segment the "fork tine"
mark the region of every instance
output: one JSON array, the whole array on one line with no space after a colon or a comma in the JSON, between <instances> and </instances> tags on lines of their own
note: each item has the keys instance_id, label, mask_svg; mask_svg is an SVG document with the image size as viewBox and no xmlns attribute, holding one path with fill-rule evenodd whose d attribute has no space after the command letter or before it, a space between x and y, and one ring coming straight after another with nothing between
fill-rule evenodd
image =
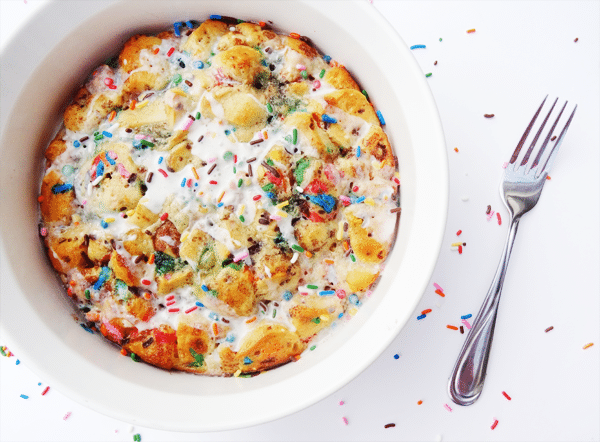
<instances>
[{"instance_id":1,"label":"fork tine","mask_svg":"<svg viewBox=\"0 0 600 442\"><path fill-rule=\"evenodd\" d=\"M567 130L568 129L573 118L577 108L576 104L575 107L562 131L561 132L546 161L540 173L545 172L543 171L549 172L549 170L555 157L559 147L562 142Z\"/></svg>"},{"instance_id":2,"label":"fork tine","mask_svg":"<svg viewBox=\"0 0 600 442\"><path fill-rule=\"evenodd\" d=\"M520 166L526 165L535 146L545 126L545 125L553 111L554 108L558 100L558 96L550 110L542 123L531 144L524 156Z\"/></svg>"},{"instance_id":3,"label":"fork tine","mask_svg":"<svg viewBox=\"0 0 600 442\"><path fill-rule=\"evenodd\" d=\"M535 168L538 165L547 145L549 142L557 125L568 102L566 101L558 115L555 121L547 135L541 147L540 148L532 165L531 168Z\"/></svg>"},{"instance_id":4,"label":"fork tine","mask_svg":"<svg viewBox=\"0 0 600 442\"><path fill-rule=\"evenodd\" d=\"M522 147L523 146L528 135L538 116L548 97L548 94L544 99L542 103L534 115L532 119L517 146L509 162L511 164L515 163Z\"/></svg>"}]
</instances>

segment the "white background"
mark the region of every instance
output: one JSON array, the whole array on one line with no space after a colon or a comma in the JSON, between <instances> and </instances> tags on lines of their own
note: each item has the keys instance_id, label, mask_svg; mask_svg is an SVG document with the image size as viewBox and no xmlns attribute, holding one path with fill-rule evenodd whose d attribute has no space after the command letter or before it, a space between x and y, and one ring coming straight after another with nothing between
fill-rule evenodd
<instances>
[{"instance_id":1,"label":"white background","mask_svg":"<svg viewBox=\"0 0 600 442\"><path fill-rule=\"evenodd\" d=\"M412 51L428 79L441 116L448 149L450 173L450 199L448 223L440 256L429 286L411 320L387 350L369 368L341 390L309 408L275 422L237 431L198 434L174 433L138 427L99 414L68 399L51 386L45 397L40 394L47 385L27 368L27 360L17 363L18 356L0 358L0 440L5 441L131 441L138 432L142 441L327 441L331 440L600 441L600 320L599 254L600 236L600 1L463 2L397 1L373 0L373 5L391 22L407 45L423 44L428 47ZM446 394L447 379L465 335L446 328L447 324L460 325L460 315L476 314L494 274L508 226L508 215L497 192L503 163L508 160L531 116L546 94L569 100L568 111L577 102L578 109L537 207L522 220L504 288L485 389L478 403L467 408L454 405ZM1 45L45 2L33 0L0 0ZM488 221L485 212L488 204L502 215L501 226L495 217ZM467 243L461 255L449 246L459 240ZM446 298L435 295L434 281L444 288ZM433 309L424 320L415 320L422 310ZM513 398L510 402L501 394L504 390ZM0 337L0 345L11 346Z\"/></svg>"}]
</instances>

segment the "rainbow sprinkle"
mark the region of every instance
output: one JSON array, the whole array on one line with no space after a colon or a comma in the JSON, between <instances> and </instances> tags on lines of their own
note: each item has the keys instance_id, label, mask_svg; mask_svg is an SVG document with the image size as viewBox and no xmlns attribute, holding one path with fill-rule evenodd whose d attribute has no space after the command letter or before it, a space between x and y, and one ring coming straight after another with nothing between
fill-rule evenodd
<instances>
[{"instance_id":1,"label":"rainbow sprinkle","mask_svg":"<svg viewBox=\"0 0 600 442\"><path fill-rule=\"evenodd\" d=\"M425 49L426 47L426 45L420 44L416 44L418 45L414 45L410 47L411 50L418 49Z\"/></svg>"}]
</instances>

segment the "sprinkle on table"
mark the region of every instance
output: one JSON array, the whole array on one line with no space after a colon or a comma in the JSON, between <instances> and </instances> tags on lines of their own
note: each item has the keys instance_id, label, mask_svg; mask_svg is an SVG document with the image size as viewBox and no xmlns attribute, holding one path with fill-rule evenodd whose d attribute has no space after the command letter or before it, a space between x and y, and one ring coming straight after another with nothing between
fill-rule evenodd
<instances>
[{"instance_id":1,"label":"sprinkle on table","mask_svg":"<svg viewBox=\"0 0 600 442\"><path fill-rule=\"evenodd\" d=\"M459 330L459 328L455 326L451 325L450 325L445 326L449 329L454 330Z\"/></svg>"},{"instance_id":2,"label":"sprinkle on table","mask_svg":"<svg viewBox=\"0 0 600 442\"><path fill-rule=\"evenodd\" d=\"M505 398L510 401L511 400L513 399L504 391L502 391L502 393Z\"/></svg>"},{"instance_id":3,"label":"sprinkle on table","mask_svg":"<svg viewBox=\"0 0 600 442\"><path fill-rule=\"evenodd\" d=\"M491 427L492 430L494 430L498 424L498 420L496 419L495 419Z\"/></svg>"},{"instance_id":4,"label":"sprinkle on table","mask_svg":"<svg viewBox=\"0 0 600 442\"><path fill-rule=\"evenodd\" d=\"M428 73L424 75L427 77L427 78L432 76L432 73Z\"/></svg>"},{"instance_id":5,"label":"sprinkle on table","mask_svg":"<svg viewBox=\"0 0 600 442\"><path fill-rule=\"evenodd\" d=\"M342 419L345 425L348 425L348 419L345 417L342 418Z\"/></svg>"},{"instance_id":6,"label":"sprinkle on table","mask_svg":"<svg viewBox=\"0 0 600 442\"><path fill-rule=\"evenodd\" d=\"M475 30L477 29L473 28L466 31L466 32L470 34L470 33L474 33L477 31Z\"/></svg>"},{"instance_id":7,"label":"sprinkle on table","mask_svg":"<svg viewBox=\"0 0 600 442\"><path fill-rule=\"evenodd\" d=\"M447 404L444 404L444 408L450 412L452 412L452 408Z\"/></svg>"},{"instance_id":8,"label":"sprinkle on table","mask_svg":"<svg viewBox=\"0 0 600 442\"><path fill-rule=\"evenodd\" d=\"M484 117L487 118L492 118L496 115L494 114L484 114Z\"/></svg>"},{"instance_id":9,"label":"sprinkle on table","mask_svg":"<svg viewBox=\"0 0 600 442\"><path fill-rule=\"evenodd\" d=\"M422 399L421 401L420 399L417 403L418 405L422 405L423 403Z\"/></svg>"},{"instance_id":10,"label":"sprinkle on table","mask_svg":"<svg viewBox=\"0 0 600 442\"><path fill-rule=\"evenodd\" d=\"M590 342L591 343L589 343L584 346L583 347L584 350L593 346L594 344Z\"/></svg>"},{"instance_id":11,"label":"sprinkle on table","mask_svg":"<svg viewBox=\"0 0 600 442\"><path fill-rule=\"evenodd\" d=\"M545 329L545 333L547 333L554 329L554 328L555 327L551 326Z\"/></svg>"},{"instance_id":12,"label":"sprinkle on table","mask_svg":"<svg viewBox=\"0 0 600 442\"><path fill-rule=\"evenodd\" d=\"M384 428L391 428L395 427L395 423L389 423L385 425L384 424Z\"/></svg>"},{"instance_id":13,"label":"sprinkle on table","mask_svg":"<svg viewBox=\"0 0 600 442\"><path fill-rule=\"evenodd\" d=\"M68 412L64 415L63 420L65 420L65 421L70 417L72 413L70 411Z\"/></svg>"},{"instance_id":14,"label":"sprinkle on table","mask_svg":"<svg viewBox=\"0 0 600 442\"><path fill-rule=\"evenodd\" d=\"M21 394L20 397L24 399L28 399L30 397L24 394Z\"/></svg>"},{"instance_id":15,"label":"sprinkle on table","mask_svg":"<svg viewBox=\"0 0 600 442\"><path fill-rule=\"evenodd\" d=\"M425 49L426 47L426 45L421 44L417 44L410 47L411 50L418 49Z\"/></svg>"},{"instance_id":16,"label":"sprinkle on table","mask_svg":"<svg viewBox=\"0 0 600 442\"><path fill-rule=\"evenodd\" d=\"M48 385L42 392L41 395L43 396L47 394L50 388Z\"/></svg>"}]
</instances>

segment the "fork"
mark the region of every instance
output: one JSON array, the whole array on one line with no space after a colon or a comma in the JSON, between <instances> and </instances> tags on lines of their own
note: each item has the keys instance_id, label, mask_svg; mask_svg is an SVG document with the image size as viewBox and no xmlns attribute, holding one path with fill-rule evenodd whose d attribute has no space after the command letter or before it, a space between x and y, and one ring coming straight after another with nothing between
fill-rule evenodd
<instances>
[{"instance_id":1,"label":"fork","mask_svg":"<svg viewBox=\"0 0 600 442\"><path fill-rule=\"evenodd\" d=\"M541 193L553 161L576 111L577 105L573 110L544 163L540 166L542 156L565 109L567 101L563 106L533 161L529 164L532 153L557 102L557 97L521 161L517 163L519 155L534 124L548 97L546 96L527 127L505 169L500 189L502 199L508 210L510 217L510 227L498 267L489 290L463 345L449 379L448 391L452 400L459 405L471 405L478 399L483 389L503 283L511 252L521 217L536 205Z\"/></svg>"}]
</instances>

